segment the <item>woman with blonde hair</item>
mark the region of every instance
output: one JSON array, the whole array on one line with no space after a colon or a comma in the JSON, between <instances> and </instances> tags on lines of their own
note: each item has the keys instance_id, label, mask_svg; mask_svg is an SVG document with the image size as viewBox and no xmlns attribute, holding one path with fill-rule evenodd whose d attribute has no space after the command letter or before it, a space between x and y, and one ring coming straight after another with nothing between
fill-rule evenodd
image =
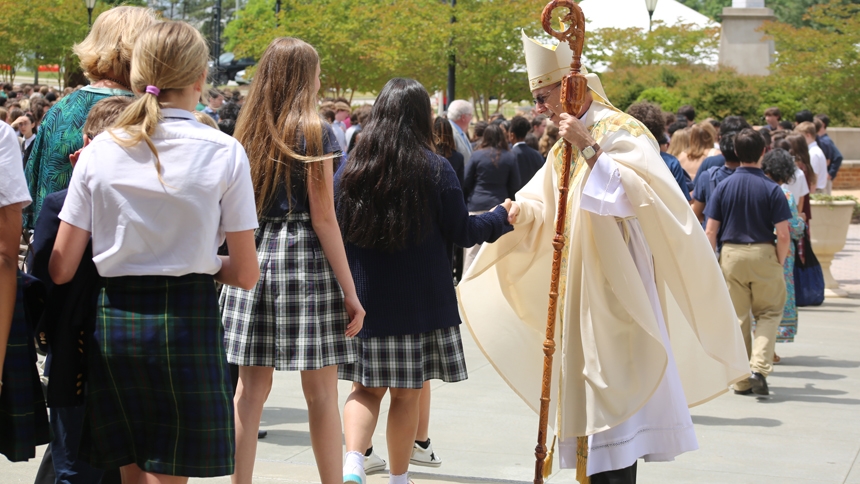
<instances>
[{"instance_id":1,"label":"woman with blonde hair","mask_svg":"<svg viewBox=\"0 0 860 484\"><path fill-rule=\"evenodd\" d=\"M702 122L699 123L704 130L708 132L713 142L711 149L707 153L706 157L716 156L722 153L719 148L719 137L718 128L719 124L713 118L709 118ZM717 127L713 126L716 122Z\"/></svg>"},{"instance_id":2,"label":"woman with blonde hair","mask_svg":"<svg viewBox=\"0 0 860 484\"><path fill-rule=\"evenodd\" d=\"M183 21L153 24L137 36L128 85L139 95L107 132L97 136L80 154L60 216L61 223L48 268L55 285L69 283L91 238L93 260L102 279L96 303L95 331L90 345L86 417L80 449L80 457L98 468L120 468L124 483L184 483L190 477L210 477L234 474L234 407L214 281L251 289L259 278L253 232L257 225L248 159L242 146L229 136L198 123L192 113L207 78L208 44L196 29ZM225 238L230 256L216 255Z\"/></svg>"},{"instance_id":3,"label":"woman with blonde hair","mask_svg":"<svg viewBox=\"0 0 860 484\"><path fill-rule=\"evenodd\" d=\"M681 165L690 176L694 180L700 165L713 149L714 144L713 129L710 125L705 126L700 122L685 130L689 132L689 143L686 149L677 156Z\"/></svg>"},{"instance_id":4,"label":"woman with blonde hair","mask_svg":"<svg viewBox=\"0 0 860 484\"><path fill-rule=\"evenodd\" d=\"M141 7L119 6L106 11L99 15L86 38L72 49L80 60L80 67L91 84L66 95L52 107L42 120L28 161L25 167L27 182L34 203L25 214L24 224L27 229L34 229L43 200L48 195L68 187L72 172L69 156L83 147L82 129L90 109L100 100L110 96L133 96L130 86L129 76L133 47L139 34L158 21L153 10Z\"/></svg>"},{"instance_id":5,"label":"woman with blonde hair","mask_svg":"<svg viewBox=\"0 0 860 484\"><path fill-rule=\"evenodd\" d=\"M237 484L252 483L258 431L264 404L271 389L274 370L300 371L303 391L307 402L311 442L322 484L341 483L342 433L337 390L338 366L357 361L357 343L353 338L362 328L364 311L357 295L336 216L333 194L333 167L342 152L331 126L323 121L317 111L320 69L319 57L314 47L296 38L276 38L261 56L252 86L236 124L235 136L247 149L260 227L256 234L261 279L256 286L248 290L226 287L221 296L228 361L240 367L235 399L237 426L236 472L231 479Z\"/></svg>"},{"instance_id":6,"label":"woman with blonde hair","mask_svg":"<svg viewBox=\"0 0 860 484\"><path fill-rule=\"evenodd\" d=\"M690 128L683 128L676 131L671 135L670 142L667 152L680 160L681 155L686 152L690 144Z\"/></svg>"}]
</instances>

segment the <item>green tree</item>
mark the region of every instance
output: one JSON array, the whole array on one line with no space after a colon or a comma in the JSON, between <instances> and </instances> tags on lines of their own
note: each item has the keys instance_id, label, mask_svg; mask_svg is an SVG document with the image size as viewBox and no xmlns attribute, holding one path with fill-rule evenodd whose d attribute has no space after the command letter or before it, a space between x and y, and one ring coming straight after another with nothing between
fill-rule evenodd
<instances>
[{"instance_id":1,"label":"green tree","mask_svg":"<svg viewBox=\"0 0 860 484\"><path fill-rule=\"evenodd\" d=\"M294 0L285 4L277 22L274 16L274 0L250 0L225 30L226 47L239 55L259 58L273 37L291 35L313 44L321 55L322 84L328 93L349 96L356 92L378 92L387 80L396 76L412 77L420 81L430 91L445 88L449 54L457 54L457 89L461 97L475 98L480 118L489 115L490 99L498 99L502 103L530 98L520 38L520 26L533 35L539 31L538 15L545 2L541 0L525 0L517 2L493 2L477 0L460 0L453 11L450 4L436 0L397 1L393 0ZM450 24L452 12L458 21ZM522 22L510 19L529 19Z\"/></svg>"},{"instance_id":2,"label":"green tree","mask_svg":"<svg viewBox=\"0 0 860 484\"><path fill-rule=\"evenodd\" d=\"M285 6L276 20L274 13L274 0L250 0L234 21L229 23L225 32L228 49L233 49L238 55L249 56L259 59L271 39L282 36L298 37L313 45L320 54L323 88L331 94L352 96L355 92L377 92L389 78L398 75L414 77L431 89L439 86L443 79L439 71L444 67L447 30L428 29L427 24L447 24L445 5L435 0L418 0L396 4L371 0L314 0L294 1Z\"/></svg>"},{"instance_id":3,"label":"green tree","mask_svg":"<svg viewBox=\"0 0 860 484\"><path fill-rule=\"evenodd\" d=\"M76 42L80 42L88 33L87 12L84 2L76 0L42 0L28 4L27 8L22 9L15 6L15 0L0 0L0 11L9 12L15 11L17 15L5 15L0 18L0 63L15 66L25 65L29 70L36 71L40 65L60 65L64 75L77 67L77 60L73 55L71 48ZM109 6L99 4L94 12L94 17Z\"/></svg>"},{"instance_id":4,"label":"green tree","mask_svg":"<svg viewBox=\"0 0 860 484\"><path fill-rule=\"evenodd\" d=\"M829 0L766 0L765 6L772 9L778 21L789 24L796 27L812 25L805 15L808 9L816 5L828 3ZM701 13L710 17L718 22L722 22L722 9L731 6L732 0L678 0L679 2L688 6ZM860 0L846 0L841 3L852 4L859 4Z\"/></svg>"},{"instance_id":5,"label":"green tree","mask_svg":"<svg viewBox=\"0 0 860 484\"><path fill-rule=\"evenodd\" d=\"M476 0L458 0L455 13L456 21L452 29L454 50L457 62L457 92L469 94L475 101L478 118L487 119L490 114L490 100L498 100L497 108L500 112L505 101L518 101L531 98L529 89L521 38L521 27L528 35L536 37L543 33L538 14L547 2L543 0L521 0L513 2L492 2Z\"/></svg>"},{"instance_id":6,"label":"green tree","mask_svg":"<svg viewBox=\"0 0 860 484\"><path fill-rule=\"evenodd\" d=\"M586 58L591 65L602 65L612 69L654 64L689 65L701 64L717 57L719 42L719 28L700 28L692 24L678 24L669 26L659 20L651 32L636 28L619 29L613 28L604 28L587 34Z\"/></svg>"},{"instance_id":7,"label":"green tree","mask_svg":"<svg viewBox=\"0 0 860 484\"><path fill-rule=\"evenodd\" d=\"M772 66L773 76L779 80L782 87L804 101L805 107L814 111L825 111L836 120L855 123L860 122L860 92L857 88L857 81L860 77L860 28L860 5L833 0L829 3L813 6L808 12L806 19L818 28L797 27L777 22L769 22L763 30L774 39L776 47L776 60Z\"/></svg>"}]
</instances>

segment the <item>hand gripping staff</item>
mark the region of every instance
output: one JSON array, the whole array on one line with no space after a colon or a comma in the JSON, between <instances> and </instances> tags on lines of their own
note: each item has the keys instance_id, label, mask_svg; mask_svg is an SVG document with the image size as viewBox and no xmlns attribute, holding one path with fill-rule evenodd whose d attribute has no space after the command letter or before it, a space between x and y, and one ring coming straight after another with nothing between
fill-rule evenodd
<instances>
[{"instance_id":1,"label":"hand gripping staff","mask_svg":"<svg viewBox=\"0 0 860 484\"><path fill-rule=\"evenodd\" d=\"M547 319L546 338L544 345L544 363L539 420L538 443L535 450L536 461L534 484L544 484L544 468L547 457L546 441L552 376L552 364L555 346L554 342L561 260L564 247L564 233L570 177L572 146L568 141L564 141L563 150L563 166L556 218L556 233L552 243L554 247ZM562 42L568 42L573 54L570 73L561 80L561 98L564 111L571 115L577 115L583 106L588 87L586 78L581 73L581 56L584 44L585 18L581 8L571 0L554 0L546 5L541 16L543 28L548 34ZM577 480L584 484L588 483L585 464L587 456L587 437L579 437L577 444ZM567 26L566 30L559 32L552 28L552 15L554 10L559 7L568 9L568 13L561 19L562 27ZM547 471L551 471L551 462Z\"/></svg>"}]
</instances>

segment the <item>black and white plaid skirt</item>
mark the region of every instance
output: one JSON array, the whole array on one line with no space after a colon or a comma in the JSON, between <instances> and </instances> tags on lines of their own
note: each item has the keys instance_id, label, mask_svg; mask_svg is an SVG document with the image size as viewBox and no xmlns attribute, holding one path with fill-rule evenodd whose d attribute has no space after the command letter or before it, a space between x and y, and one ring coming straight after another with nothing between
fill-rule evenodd
<instances>
[{"instance_id":1,"label":"black and white plaid skirt","mask_svg":"<svg viewBox=\"0 0 860 484\"><path fill-rule=\"evenodd\" d=\"M352 363L357 360L357 338L346 338L345 333L349 320L344 301L344 295L311 224L309 213L303 212L276 219L264 218L256 232L257 249L261 275L258 284L250 291L224 285L220 298L227 356L230 363L245 366L266 366L281 370L314 370L333 365Z\"/></svg>"},{"instance_id":2,"label":"black and white plaid skirt","mask_svg":"<svg viewBox=\"0 0 860 484\"><path fill-rule=\"evenodd\" d=\"M466 366L459 325L418 334L359 338L359 358L356 363L344 365L339 368L339 379L360 383L366 387L383 387L421 389L425 381L436 379L451 383L466 380L468 376Z\"/></svg>"}]
</instances>

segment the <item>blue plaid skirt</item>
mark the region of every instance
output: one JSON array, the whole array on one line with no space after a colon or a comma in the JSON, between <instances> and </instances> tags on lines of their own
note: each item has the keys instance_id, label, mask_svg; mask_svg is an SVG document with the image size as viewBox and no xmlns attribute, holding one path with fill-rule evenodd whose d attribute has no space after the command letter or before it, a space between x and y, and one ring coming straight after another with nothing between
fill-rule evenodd
<instances>
[{"instance_id":1,"label":"blue plaid skirt","mask_svg":"<svg viewBox=\"0 0 860 484\"><path fill-rule=\"evenodd\" d=\"M233 474L234 465L234 424L231 381L223 346L223 331L221 326L213 277L209 275L191 274L179 277L159 276L134 276L106 278L98 298L96 328L91 346L86 421L80 452L83 458L96 467L108 469L135 463L144 471L176 476L211 477Z\"/></svg>"},{"instance_id":2,"label":"blue plaid skirt","mask_svg":"<svg viewBox=\"0 0 860 484\"><path fill-rule=\"evenodd\" d=\"M3 386L0 395L0 452L13 462L24 461L35 457L35 447L50 442L50 433L45 403L36 365L36 354L32 334L27 324L24 305L24 290L27 285L38 282L33 278L19 271L17 281L17 293L11 329L9 335L2 375Z\"/></svg>"},{"instance_id":3,"label":"blue plaid skirt","mask_svg":"<svg viewBox=\"0 0 860 484\"><path fill-rule=\"evenodd\" d=\"M232 364L247 366L266 366L289 371L314 370L328 366L352 363L357 360L357 343L355 338L346 338L345 333L349 319L345 306L343 293L311 224L308 212L290 214L282 218L264 218L256 232L256 243L261 276L255 288L247 290L224 285L220 299L225 330L225 344L228 361Z\"/></svg>"}]
</instances>

